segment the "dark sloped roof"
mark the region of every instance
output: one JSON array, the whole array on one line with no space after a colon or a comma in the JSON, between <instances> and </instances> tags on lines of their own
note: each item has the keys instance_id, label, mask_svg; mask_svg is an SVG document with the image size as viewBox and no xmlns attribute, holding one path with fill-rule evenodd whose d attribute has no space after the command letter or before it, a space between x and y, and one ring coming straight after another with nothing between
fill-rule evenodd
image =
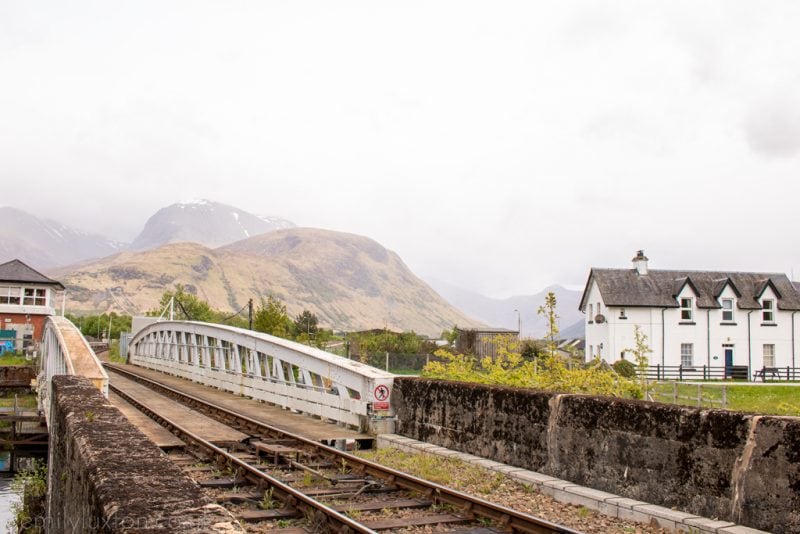
<instances>
[{"instance_id":1,"label":"dark sloped roof","mask_svg":"<svg viewBox=\"0 0 800 534\"><path fill-rule=\"evenodd\" d=\"M0 265L0 283L27 283L47 285L52 285L63 290L64 286L59 282L47 277L20 261L15 259Z\"/></svg>"},{"instance_id":2,"label":"dark sloped roof","mask_svg":"<svg viewBox=\"0 0 800 534\"><path fill-rule=\"evenodd\" d=\"M647 275L638 275L634 269L592 269L580 304L580 309L585 308L589 289L593 281L597 283L606 306L623 307L658 307L671 308L678 307L677 295L688 283L696 295L698 308L721 308L718 298L726 284L730 285L738 296L737 303L739 309L761 309L757 300L768 285L775 291L779 310L800 310L800 291L783 273L759 273L696 271L650 270Z\"/></svg>"}]
</instances>

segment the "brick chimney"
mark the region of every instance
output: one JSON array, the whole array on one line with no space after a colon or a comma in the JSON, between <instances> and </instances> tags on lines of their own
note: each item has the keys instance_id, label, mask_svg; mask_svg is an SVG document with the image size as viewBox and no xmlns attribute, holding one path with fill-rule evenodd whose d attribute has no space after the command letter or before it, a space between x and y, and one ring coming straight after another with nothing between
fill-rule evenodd
<instances>
[{"instance_id":1,"label":"brick chimney","mask_svg":"<svg viewBox=\"0 0 800 534\"><path fill-rule=\"evenodd\" d=\"M634 269L638 275L643 276L648 274L648 258L644 254L644 250L638 250L636 256L632 260Z\"/></svg>"}]
</instances>

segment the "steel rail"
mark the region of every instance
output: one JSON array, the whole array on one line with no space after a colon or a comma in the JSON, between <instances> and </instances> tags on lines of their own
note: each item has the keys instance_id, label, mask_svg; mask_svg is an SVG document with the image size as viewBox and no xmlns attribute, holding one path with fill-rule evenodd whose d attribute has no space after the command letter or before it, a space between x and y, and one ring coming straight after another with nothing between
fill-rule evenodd
<instances>
[{"instance_id":1,"label":"steel rail","mask_svg":"<svg viewBox=\"0 0 800 534\"><path fill-rule=\"evenodd\" d=\"M265 484L274 489L276 498L288 506L292 506L312 513L315 519L324 517L333 530L344 533L354 532L365 534L378 534L374 530L367 528L345 515L340 513L285 484L279 480L270 476L251 465L160 414L135 397L110 384L109 388L122 398L172 432L179 434L180 438L192 442L241 470L249 481L260 487Z\"/></svg>"},{"instance_id":2,"label":"steel rail","mask_svg":"<svg viewBox=\"0 0 800 534\"><path fill-rule=\"evenodd\" d=\"M108 368L157 390L163 391L169 396L212 417L220 417L227 423L234 421L243 429L250 432L263 431L270 435L295 440L328 456L332 456L345 461L358 473L369 474L398 487L421 493L431 499L457 507L467 514L489 519L515 532L538 534L560 533L567 534L581 534L578 531L485 500L414 476L379 464L272 426L247 416L160 383L156 381L115 365L106 363Z\"/></svg>"}]
</instances>

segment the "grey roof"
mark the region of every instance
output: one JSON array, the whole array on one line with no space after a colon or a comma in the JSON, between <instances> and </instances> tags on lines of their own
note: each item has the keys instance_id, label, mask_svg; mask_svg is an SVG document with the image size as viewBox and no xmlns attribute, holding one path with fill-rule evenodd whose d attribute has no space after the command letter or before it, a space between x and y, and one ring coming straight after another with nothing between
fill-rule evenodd
<instances>
[{"instance_id":1,"label":"grey roof","mask_svg":"<svg viewBox=\"0 0 800 534\"><path fill-rule=\"evenodd\" d=\"M51 285L63 290L64 286L59 282L47 277L20 261L15 259L0 265L0 283L4 282L9 283L28 283L46 285Z\"/></svg>"},{"instance_id":2,"label":"grey roof","mask_svg":"<svg viewBox=\"0 0 800 534\"><path fill-rule=\"evenodd\" d=\"M721 308L718 298L726 286L730 286L737 296L737 306L741 309L761 309L757 300L769 285L776 294L778 309L785 310L800 310L800 286L795 286L784 273L757 273L701 271L648 270L647 275L638 275L634 269L601 269L593 268L587 281L579 309L583 310L587 304L588 291L593 281L597 284L606 306L621 307L647 307L674 308L679 306L676 297L686 284L690 285L697 296L697 307L702 308Z\"/></svg>"}]
</instances>

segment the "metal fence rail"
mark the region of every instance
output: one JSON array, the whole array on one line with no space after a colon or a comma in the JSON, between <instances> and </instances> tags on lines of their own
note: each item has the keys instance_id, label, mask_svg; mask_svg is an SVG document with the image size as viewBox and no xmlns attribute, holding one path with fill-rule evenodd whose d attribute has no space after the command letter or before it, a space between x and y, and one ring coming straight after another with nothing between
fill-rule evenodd
<instances>
[{"instance_id":1,"label":"metal fence rail","mask_svg":"<svg viewBox=\"0 0 800 534\"><path fill-rule=\"evenodd\" d=\"M269 402L276 405L365 429L370 428L375 422L393 415L390 398L394 374L311 347L269 335L229 326L197 322L161 321L150 325L138 332L130 343L129 362L145 367L173 374L238 394Z\"/></svg>"},{"instance_id":2,"label":"metal fence rail","mask_svg":"<svg viewBox=\"0 0 800 534\"><path fill-rule=\"evenodd\" d=\"M645 375L648 380L662 381L667 380L721 380L728 379L751 380L766 380L795 381L800 380L800 368L794 367L773 367L751 368L747 366L684 366L680 365L676 366L656 365L648 367Z\"/></svg>"}]
</instances>

